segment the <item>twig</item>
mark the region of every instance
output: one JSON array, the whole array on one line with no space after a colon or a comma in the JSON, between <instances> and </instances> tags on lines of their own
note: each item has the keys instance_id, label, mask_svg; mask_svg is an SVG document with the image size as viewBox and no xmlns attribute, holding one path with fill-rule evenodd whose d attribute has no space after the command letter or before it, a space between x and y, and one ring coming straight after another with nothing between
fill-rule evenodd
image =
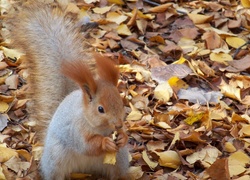
<instances>
[{"instance_id":1,"label":"twig","mask_svg":"<svg viewBox=\"0 0 250 180\"><path fill-rule=\"evenodd\" d=\"M248 44L250 44L250 41L247 42L236 49L235 54L234 52L233 59L234 59L239 52L240 52L241 48L247 45Z\"/></svg>"}]
</instances>

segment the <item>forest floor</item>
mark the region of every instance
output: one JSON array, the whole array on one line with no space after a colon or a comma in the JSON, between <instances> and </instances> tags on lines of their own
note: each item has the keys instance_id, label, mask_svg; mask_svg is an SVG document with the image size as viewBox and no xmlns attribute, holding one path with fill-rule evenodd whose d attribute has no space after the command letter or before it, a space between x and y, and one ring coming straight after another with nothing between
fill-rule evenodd
<instances>
[{"instance_id":1,"label":"forest floor","mask_svg":"<svg viewBox=\"0 0 250 180\"><path fill-rule=\"evenodd\" d=\"M125 122L129 139L128 146L130 150L130 173L133 178L142 180L155 179L183 180L188 179L225 179L250 180L250 112L249 108L250 102L250 53L249 49L250 13L250 0L192 1L146 0L87 0L83 1L77 0L75 4L70 4L69 11L78 12L83 16L89 16L91 21L98 22L98 26L87 33L90 44L97 50L110 57L118 60L121 74L119 89L125 105L127 115ZM25 109L28 99L24 98L26 84L27 72L22 66L22 54L8 47L8 40L4 39L7 29L2 25L0 43L0 169L0 179L38 179L38 165L42 150L41 146L34 141L35 133L34 129L35 123L29 121L28 114ZM3 0L0 5L2 17L19 5L18 1ZM77 175L78 179L84 179L85 175Z\"/></svg>"}]
</instances>

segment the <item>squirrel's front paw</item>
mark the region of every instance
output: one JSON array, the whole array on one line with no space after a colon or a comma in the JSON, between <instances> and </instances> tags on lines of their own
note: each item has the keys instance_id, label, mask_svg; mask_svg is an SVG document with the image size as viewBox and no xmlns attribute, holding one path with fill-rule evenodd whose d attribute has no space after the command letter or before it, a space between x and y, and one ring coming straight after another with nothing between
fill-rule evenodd
<instances>
[{"instance_id":1,"label":"squirrel's front paw","mask_svg":"<svg viewBox=\"0 0 250 180\"><path fill-rule=\"evenodd\" d=\"M115 142L112 138L108 137L104 137L102 141L102 147L103 151L110 152L114 152L118 151L118 148Z\"/></svg>"},{"instance_id":2,"label":"squirrel's front paw","mask_svg":"<svg viewBox=\"0 0 250 180\"><path fill-rule=\"evenodd\" d=\"M119 131L121 132L118 132L118 136L116 142L117 145L120 149L120 147L124 147L127 143L128 142L128 138L127 134L123 131Z\"/></svg>"}]
</instances>

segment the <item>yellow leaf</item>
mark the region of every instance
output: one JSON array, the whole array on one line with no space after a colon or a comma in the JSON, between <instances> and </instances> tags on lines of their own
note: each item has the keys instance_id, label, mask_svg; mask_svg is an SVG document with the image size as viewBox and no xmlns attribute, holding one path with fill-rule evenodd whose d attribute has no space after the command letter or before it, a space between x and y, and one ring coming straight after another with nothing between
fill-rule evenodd
<instances>
[{"instance_id":1,"label":"yellow leaf","mask_svg":"<svg viewBox=\"0 0 250 180\"><path fill-rule=\"evenodd\" d=\"M234 153L229 156L229 165L234 165L232 164L236 165L234 164L245 166L245 165L250 163L250 157L242 151L240 150Z\"/></svg>"},{"instance_id":2,"label":"yellow leaf","mask_svg":"<svg viewBox=\"0 0 250 180\"><path fill-rule=\"evenodd\" d=\"M144 172L142 171L141 166L131 166L130 168L129 166L129 170L128 173L130 178L133 179L140 179L142 177Z\"/></svg>"},{"instance_id":3,"label":"yellow leaf","mask_svg":"<svg viewBox=\"0 0 250 180\"><path fill-rule=\"evenodd\" d=\"M151 20L154 19L155 16L151 14L144 14L140 11L138 9L137 14L140 18L147 19Z\"/></svg>"},{"instance_id":4,"label":"yellow leaf","mask_svg":"<svg viewBox=\"0 0 250 180\"><path fill-rule=\"evenodd\" d=\"M236 151L236 149L232 143L230 142L226 142L225 145L225 151L230 152L231 153Z\"/></svg>"},{"instance_id":5,"label":"yellow leaf","mask_svg":"<svg viewBox=\"0 0 250 180\"><path fill-rule=\"evenodd\" d=\"M17 51L17 50L5 48L6 47L1 47L1 48L3 51L6 57L8 57L12 59L18 59L24 54Z\"/></svg>"},{"instance_id":6,"label":"yellow leaf","mask_svg":"<svg viewBox=\"0 0 250 180\"><path fill-rule=\"evenodd\" d=\"M132 35L132 34L127 25L123 24L122 24L120 25L119 25L117 29L117 33L121 35L128 35L126 36Z\"/></svg>"},{"instance_id":7,"label":"yellow leaf","mask_svg":"<svg viewBox=\"0 0 250 180\"><path fill-rule=\"evenodd\" d=\"M3 172L3 170L1 166L0 167L0 179L2 180L6 180L6 178Z\"/></svg>"},{"instance_id":8,"label":"yellow leaf","mask_svg":"<svg viewBox=\"0 0 250 180\"><path fill-rule=\"evenodd\" d=\"M143 83L145 79L144 78L140 72L137 72L136 75L135 79L138 81Z\"/></svg>"},{"instance_id":9,"label":"yellow leaf","mask_svg":"<svg viewBox=\"0 0 250 180\"><path fill-rule=\"evenodd\" d=\"M100 8L98 7L93 8L93 11L98 14L104 14L108 12L108 10L109 12L112 7L113 6L111 6L107 6L103 7Z\"/></svg>"},{"instance_id":10,"label":"yellow leaf","mask_svg":"<svg viewBox=\"0 0 250 180\"><path fill-rule=\"evenodd\" d=\"M250 8L250 1L248 0L241 0L241 3L244 8Z\"/></svg>"},{"instance_id":11,"label":"yellow leaf","mask_svg":"<svg viewBox=\"0 0 250 180\"><path fill-rule=\"evenodd\" d=\"M220 85L219 86L220 90L221 88L221 94L222 92L225 96L241 101L241 93L240 88L235 87L228 84L227 85L225 81L222 81Z\"/></svg>"},{"instance_id":12,"label":"yellow leaf","mask_svg":"<svg viewBox=\"0 0 250 180\"><path fill-rule=\"evenodd\" d=\"M170 97L172 97L173 93L173 91L171 87L168 82L165 82L160 84L155 88L154 93L154 97L159 100L164 102L165 103L169 101Z\"/></svg>"},{"instance_id":13,"label":"yellow leaf","mask_svg":"<svg viewBox=\"0 0 250 180\"><path fill-rule=\"evenodd\" d=\"M173 62L172 64L182 64L186 62L187 61L182 55L179 60Z\"/></svg>"},{"instance_id":14,"label":"yellow leaf","mask_svg":"<svg viewBox=\"0 0 250 180\"><path fill-rule=\"evenodd\" d=\"M171 3L166 3L168 4L163 4L149 9L149 12L157 13L164 12L170 7L173 6Z\"/></svg>"},{"instance_id":15,"label":"yellow leaf","mask_svg":"<svg viewBox=\"0 0 250 180\"><path fill-rule=\"evenodd\" d=\"M127 73L133 72L133 69L130 64L125 64L127 65L119 65L119 72L124 73L125 72L129 72Z\"/></svg>"},{"instance_id":16,"label":"yellow leaf","mask_svg":"<svg viewBox=\"0 0 250 180\"><path fill-rule=\"evenodd\" d=\"M14 156L17 157L18 155L18 154L15 150L8 148L4 147L0 147L0 155L1 153L0 159L0 163L3 163L7 161Z\"/></svg>"},{"instance_id":17,"label":"yellow leaf","mask_svg":"<svg viewBox=\"0 0 250 180\"><path fill-rule=\"evenodd\" d=\"M193 125L192 124L199 121L203 118L204 114L205 113L199 113L197 114L196 114L192 116L185 119L184 122L185 122L189 125Z\"/></svg>"},{"instance_id":18,"label":"yellow leaf","mask_svg":"<svg viewBox=\"0 0 250 180\"><path fill-rule=\"evenodd\" d=\"M146 151L145 149L142 153L142 155L143 159L152 170L159 164L156 162L151 161L148 156L146 152Z\"/></svg>"},{"instance_id":19,"label":"yellow leaf","mask_svg":"<svg viewBox=\"0 0 250 180\"><path fill-rule=\"evenodd\" d=\"M228 61L232 61L233 59L231 55L224 53L220 52L222 53L211 53L210 56L210 60L222 63L226 63Z\"/></svg>"},{"instance_id":20,"label":"yellow leaf","mask_svg":"<svg viewBox=\"0 0 250 180\"><path fill-rule=\"evenodd\" d=\"M246 170L243 166L239 165L235 164L237 165L229 165L229 173L230 177L236 176L246 171Z\"/></svg>"},{"instance_id":21,"label":"yellow leaf","mask_svg":"<svg viewBox=\"0 0 250 180\"><path fill-rule=\"evenodd\" d=\"M112 4L113 2L113 4L124 5L125 4L123 0L108 0L108 2Z\"/></svg>"},{"instance_id":22,"label":"yellow leaf","mask_svg":"<svg viewBox=\"0 0 250 180\"><path fill-rule=\"evenodd\" d=\"M5 113L9 108L9 106L6 102L0 101L0 113Z\"/></svg>"},{"instance_id":23,"label":"yellow leaf","mask_svg":"<svg viewBox=\"0 0 250 180\"><path fill-rule=\"evenodd\" d=\"M116 154L118 153L114 152L109 152L111 153L106 153L104 157L103 163L106 164L108 164L115 165L116 161Z\"/></svg>"},{"instance_id":24,"label":"yellow leaf","mask_svg":"<svg viewBox=\"0 0 250 180\"><path fill-rule=\"evenodd\" d=\"M250 137L250 125L245 125L245 123L239 132L239 136L242 137Z\"/></svg>"},{"instance_id":25,"label":"yellow leaf","mask_svg":"<svg viewBox=\"0 0 250 180\"><path fill-rule=\"evenodd\" d=\"M206 23L212 20L213 18L213 16L209 16L198 14L188 14L189 18L193 21L194 24L201 24Z\"/></svg>"},{"instance_id":26,"label":"yellow leaf","mask_svg":"<svg viewBox=\"0 0 250 180\"><path fill-rule=\"evenodd\" d=\"M170 126L165 122L157 122L155 125L161 128L165 129L169 129L172 127Z\"/></svg>"},{"instance_id":27,"label":"yellow leaf","mask_svg":"<svg viewBox=\"0 0 250 180\"><path fill-rule=\"evenodd\" d=\"M126 120L131 120L136 121L141 119L142 115L142 113L138 110L130 103L130 106L132 110L128 115L126 118Z\"/></svg>"},{"instance_id":28,"label":"yellow leaf","mask_svg":"<svg viewBox=\"0 0 250 180\"><path fill-rule=\"evenodd\" d=\"M120 24L125 21L128 17L124 15L114 12L111 12L107 13L106 21L107 20L111 22L115 22L116 24Z\"/></svg>"},{"instance_id":29,"label":"yellow leaf","mask_svg":"<svg viewBox=\"0 0 250 180\"><path fill-rule=\"evenodd\" d=\"M241 38L237 37L228 37L227 36L226 41L228 44L229 45L234 48L238 48L243 45L246 44L246 41ZM243 47L241 48L244 49L247 47L245 46Z\"/></svg>"},{"instance_id":30,"label":"yellow leaf","mask_svg":"<svg viewBox=\"0 0 250 180\"><path fill-rule=\"evenodd\" d=\"M116 158L117 152L107 152L104 157L103 163L105 164L109 164L114 165L116 164ZM115 141L117 138L117 131L114 131L112 134L112 139Z\"/></svg>"},{"instance_id":31,"label":"yellow leaf","mask_svg":"<svg viewBox=\"0 0 250 180\"><path fill-rule=\"evenodd\" d=\"M181 165L181 161L178 155L175 151L169 150L168 151L160 152L155 152L159 157L159 162L160 166L168 167L176 169Z\"/></svg>"},{"instance_id":32,"label":"yellow leaf","mask_svg":"<svg viewBox=\"0 0 250 180\"><path fill-rule=\"evenodd\" d=\"M176 90L183 89L187 89L189 87L187 83L181 79L180 79L176 76L171 77L168 81L169 85Z\"/></svg>"}]
</instances>

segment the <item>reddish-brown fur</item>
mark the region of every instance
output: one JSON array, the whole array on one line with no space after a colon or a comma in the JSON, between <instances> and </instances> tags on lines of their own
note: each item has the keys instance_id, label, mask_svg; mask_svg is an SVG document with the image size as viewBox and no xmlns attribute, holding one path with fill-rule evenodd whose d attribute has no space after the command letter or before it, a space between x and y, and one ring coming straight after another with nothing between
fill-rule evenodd
<instances>
[{"instance_id":1,"label":"reddish-brown fur","mask_svg":"<svg viewBox=\"0 0 250 180\"><path fill-rule=\"evenodd\" d=\"M117 68L114 65L109 58L102 56L99 54L96 53L93 55L96 61L96 64L97 70L99 74L100 78L101 78L112 83L112 84L116 86L118 81L119 76L119 72Z\"/></svg>"}]
</instances>

